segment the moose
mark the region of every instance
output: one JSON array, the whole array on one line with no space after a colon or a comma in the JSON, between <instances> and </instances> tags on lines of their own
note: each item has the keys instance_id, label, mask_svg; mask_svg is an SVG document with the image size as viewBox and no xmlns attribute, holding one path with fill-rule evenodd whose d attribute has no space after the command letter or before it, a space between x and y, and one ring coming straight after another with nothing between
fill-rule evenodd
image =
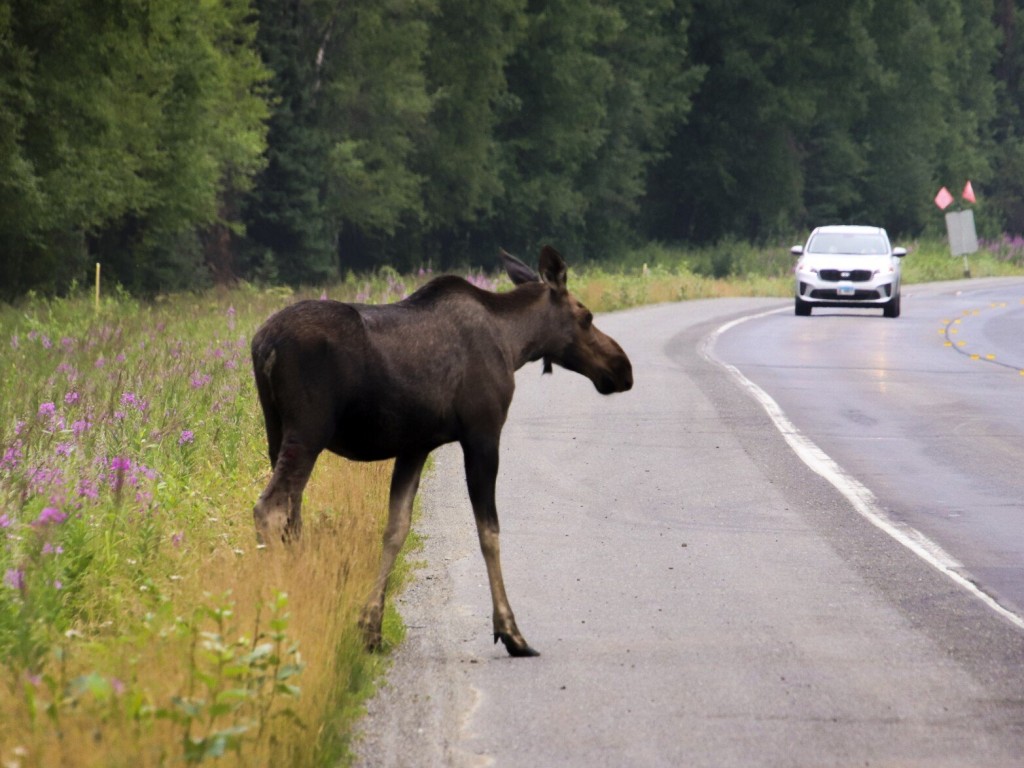
<instances>
[{"instance_id":1,"label":"moose","mask_svg":"<svg viewBox=\"0 0 1024 768\"><path fill-rule=\"evenodd\" d=\"M539 273L502 249L500 256L515 288L502 294L483 290L456 276L439 276L400 302L384 305L349 304L326 300L301 300L274 313L256 332L251 345L256 386L265 421L272 475L253 511L259 541L293 541L301 535L301 498L317 457L325 449L356 462L395 459L379 574L359 620L368 648L379 647L387 579L409 531L413 502L428 453L440 445L458 441L462 447L468 489L492 596L494 641L502 640L510 656L538 656L519 631L504 588L499 555L499 526L495 498L500 436L515 389L514 372L529 362L543 359L546 373L553 363L588 377L602 395L626 391L633 385L632 363L617 342L594 327L592 314L567 289L567 265L556 249L545 245L540 254Z\"/></svg>"}]
</instances>

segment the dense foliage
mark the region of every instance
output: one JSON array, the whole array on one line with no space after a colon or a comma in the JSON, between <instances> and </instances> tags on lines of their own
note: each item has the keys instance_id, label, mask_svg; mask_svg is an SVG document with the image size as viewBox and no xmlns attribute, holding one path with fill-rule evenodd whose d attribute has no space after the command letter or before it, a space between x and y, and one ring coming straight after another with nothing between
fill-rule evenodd
<instances>
[{"instance_id":1,"label":"dense foliage","mask_svg":"<svg viewBox=\"0 0 1024 768\"><path fill-rule=\"evenodd\" d=\"M768 241L824 221L878 221L904 237L942 228L931 199L942 184L957 193L969 178L979 196L978 219L988 234L1024 230L1024 116L1019 108L1024 0L384 0L31 0L0 0L0 294L7 299L31 289L57 293L86 280L94 260L132 291L156 291L239 277L309 283L380 265L445 267L490 258L499 244L525 252L550 239L570 253L600 260L644 241L711 243L727 238Z\"/></svg>"}]
</instances>

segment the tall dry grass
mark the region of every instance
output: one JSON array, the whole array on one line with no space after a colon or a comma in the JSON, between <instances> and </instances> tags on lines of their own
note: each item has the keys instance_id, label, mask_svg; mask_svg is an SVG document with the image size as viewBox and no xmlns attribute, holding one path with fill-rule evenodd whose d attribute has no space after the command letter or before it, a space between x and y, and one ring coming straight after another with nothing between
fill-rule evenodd
<instances>
[{"instance_id":1,"label":"tall dry grass","mask_svg":"<svg viewBox=\"0 0 1024 768\"><path fill-rule=\"evenodd\" d=\"M185 728L182 723L146 714L168 705L177 697L209 698L205 685L192 679L198 674L216 675L216 655L203 648L208 633L220 632L227 643L240 641L247 650L259 644L259 635L268 633L276 595L285 595L285 651L294 644L303 670L291 680L300 689L297 697L281 697L271 703L262 728L243 734L236 747L227 744L217 763L224 766L323 765L345 756L351 717L369 688L381 660L365 654L355 620L375 577L390 467L387 463L358 465L323 456L307 491L305 539L295 548L256 549L255 545L227 541L199 555L181 554L176 578L161 597L167 608L137 619L142 626L133 633L108 635L100 628L72 635L35 675L55 678L63 688L90 675L119 682L73 693L74 700L58 707L53 716L28 705L25 689L34 683L8 674L5 695L0 703L0 731L5 765L147 767L183 764L183 739L199 739L254 717L250 710L212 719L205 713ZM206 613L219 609L231 611L222 630ZM186 615L170 618L170 606Z\"/></svg>"}]
</instances>

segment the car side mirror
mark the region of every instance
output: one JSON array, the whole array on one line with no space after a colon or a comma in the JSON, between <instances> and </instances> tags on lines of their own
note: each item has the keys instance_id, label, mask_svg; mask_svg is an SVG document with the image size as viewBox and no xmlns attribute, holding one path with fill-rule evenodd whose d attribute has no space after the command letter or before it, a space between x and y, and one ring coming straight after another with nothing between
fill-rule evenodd
<instances>
[{"instance_id":1,"label":"car side mirror","mask_svg":"<svg viewBox=\"0 0 1024 768\"><path fill-rule=\"evenodd\" d=\"M793 256L799 256L803 255L804 250L802 245L796 245L791 247L790 251Z\"/></svg>"},{"instance_id":2,"label":"car side mirror","mask_svg":"<svg viewBox=\"0 0 1024 768\"><path fill-rule=\"evenodd\" d=\"M907 254L907 249L904 247L894 247L892 251L892 255L899 258L905 257Z\"/></svg>"}]
</instances>

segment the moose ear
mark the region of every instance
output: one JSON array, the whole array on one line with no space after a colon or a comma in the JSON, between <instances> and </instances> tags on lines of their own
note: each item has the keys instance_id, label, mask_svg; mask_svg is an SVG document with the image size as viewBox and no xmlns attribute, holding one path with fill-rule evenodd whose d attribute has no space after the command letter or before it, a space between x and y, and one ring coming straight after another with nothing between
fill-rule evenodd
<instances>
[{"instance_id":1,"label":"moose ear","mask_svg":"<svg viewBox=\"0 0 1024 768\"><path fill-rule=\"evenodd\" d=\"M540 255L540 271L543 280L558 291L566 292L567 265L559 252L549 245L544 245Z\"/></svg>"},{"instance_id":2,"label":"moose ear","mask_svg":"<svg viewBox=\"0 0 1024 768\"><path fill-rule=\"evenodd\" d=\"M507 273L515 285L519 285L531 282L539 282L542 278L531 268L523 262L503 249L500 249L500 255Z\"/></svg>"}]
</instances>

